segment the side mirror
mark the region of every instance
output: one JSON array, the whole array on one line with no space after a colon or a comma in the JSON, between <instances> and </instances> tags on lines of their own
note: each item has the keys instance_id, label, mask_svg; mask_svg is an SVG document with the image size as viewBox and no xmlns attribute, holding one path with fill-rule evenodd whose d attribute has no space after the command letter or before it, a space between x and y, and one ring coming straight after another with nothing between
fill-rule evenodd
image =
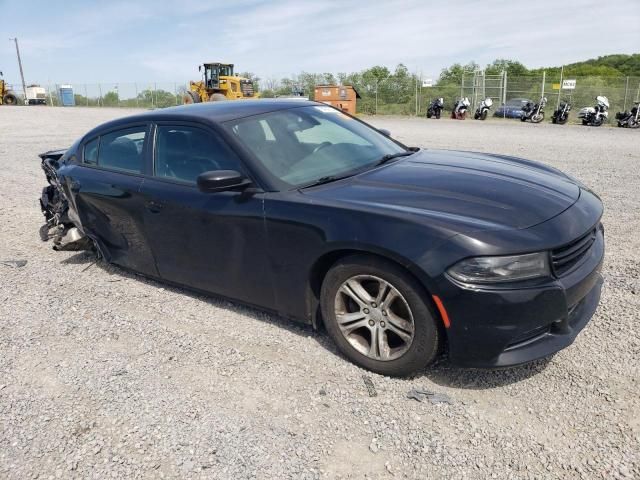
<instances>
[{"instance_id":1,"label":"side mirror","mask_svg":"<svg viewBox=\"0 0 640 480\"><path fill-rule=\"evenodd\" d=\"M391 132L389 130L385 129L378 129L379 132L388 137L391 137Z\"/></svg>"},{"instance_id":2,"label":"side mirror","mask_svg":"<svg viewBox=\"0 0 640 480\"><path fill-rule=\"evenodd\" d=\"M230 170L217 170L215 171L209 171L201 173L197 178L197 184L198 188L201 192L208 193L243 189L251 185L251 181L238 171Z\"/></svg>"},{"instance_id":3,"label":"side mirror","mask_svg":"<svg viewBox=\"0 0 640 480\"><path fill-rule=\"evenodd\" d=\"M198 67L199 73L201 71L202 67L200 64Z\"/></svg>"}]
</instances>

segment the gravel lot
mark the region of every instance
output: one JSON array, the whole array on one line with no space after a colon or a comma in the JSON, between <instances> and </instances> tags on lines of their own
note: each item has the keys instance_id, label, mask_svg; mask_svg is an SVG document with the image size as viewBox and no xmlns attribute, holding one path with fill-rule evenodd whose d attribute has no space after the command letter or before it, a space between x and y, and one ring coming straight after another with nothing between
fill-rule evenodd
<instances>
[{"instance_id":1,"label":"gravel lot","mask_svg":"<svg viewBox=\"0 0 640 480\"><path fill-rule=\"evenodd\" d=\"M84 253L56 252L39 240L38 230L43 220L37 203L44 180L36 153L68 145L92 126L134 111L112 109L0 108L0 169L1 199L0 260L27 259L25 267L15 268L0 262L0 478L218 478L222 479L411 478L640 478L640 344L638 322L640 315L640 133L624 129L522 124L518 121L490 120L485 122L372 117L371 122L411 145L502 153L540 160L576 176L601 195L606 207L607 251L603 300L595 317L571 347L547 360L506 371L457 370L444 360L412 379L390 379L363 371L339 356L326 335L256 310L166 286L99 263ZM421 402L406 397L415 388L449 395L452 404ZM362 375L370 376L378 396L370 397Z\"/></svg>"}]
</instances>

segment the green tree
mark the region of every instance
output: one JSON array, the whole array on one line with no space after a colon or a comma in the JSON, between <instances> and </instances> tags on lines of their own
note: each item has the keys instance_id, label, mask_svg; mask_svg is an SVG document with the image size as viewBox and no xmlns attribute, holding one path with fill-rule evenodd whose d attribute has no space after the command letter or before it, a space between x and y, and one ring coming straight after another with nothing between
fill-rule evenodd
<instances>
[{"instance_id":1,"label":"green tree","mask_svg":"<svg viewBox=\"0 0 640 480\"><path fill-rule=\"evenodd\" d=\"M111 107L118 106L119 104L119 99L118 92L114 91L109 91L103 96L102 101L102 105L105 106Z\"/></svg>"},{"instance_id":2,"label":"green tree","mask_svg":"<svg viewBox=\"0 0 640 480\"><path fill-rule=\"evenodd\" d=\"M479 69L479 65L473 61L464 66L458 63L455 63L449 67L442 70L439 78L438 83L453 83L460 84L462 80L463 72L472 72Z\"/></svg>"},{"instance_id":3,"label":"green tree","mask_svg":"<svg viewBox=\"0 0 640 480\"><path fill-rule=\"evenodd\" d=\"M160 108L174 106L179 103L179 99L173 93L160 89L156 90L146 89L139 93L137 97L139 107L151 107Z\"/></svg>"},{"instance_id":4,"label":"green tree","mask_svg":"<svg viewBox=\"0 0 640 480\"><path fill-rule=\"evenodd\" d=\"M505 70L509 76L524 76L528 74L529 70L523 64L519 62L514 60L504 59L496 59L491 63L486 66L485 71L486 75L495 75L500 74Z\"/></svg>"}]
</instances>

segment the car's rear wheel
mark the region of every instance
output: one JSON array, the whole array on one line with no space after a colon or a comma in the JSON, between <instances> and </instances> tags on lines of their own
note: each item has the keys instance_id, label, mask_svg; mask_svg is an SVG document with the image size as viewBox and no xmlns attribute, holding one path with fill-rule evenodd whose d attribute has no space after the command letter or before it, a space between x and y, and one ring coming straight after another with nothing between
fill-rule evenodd
<instances>
[{"instance_id":1,"label":"car's rear wheel","mask_svg":"<svg viewBox=\"0 0 640 480\"><path fill-rule=\"evenodd\" d=\"M392 263L375 257L359 255L341 260L329 270L322 285L321 300L322 313L327 331L343 354L358 365L384 375L407 375L427 366L434 358L438 351L440 338L434 315L424 300L421 286L404 270Z\"/></svg>"}]
</instances>

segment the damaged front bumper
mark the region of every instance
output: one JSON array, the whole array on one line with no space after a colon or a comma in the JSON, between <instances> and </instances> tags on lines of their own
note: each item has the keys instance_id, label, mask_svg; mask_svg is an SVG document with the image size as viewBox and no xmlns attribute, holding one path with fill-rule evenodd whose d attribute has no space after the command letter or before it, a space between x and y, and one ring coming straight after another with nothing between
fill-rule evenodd
<instances>
[{"instance_id":1,"label":"damaged front bumper","mask_svg":"<svg viewBox=\"0 0 640 480\"><path fill-rule=\"evenodd\" d=\"M41 165L49 185L44 188L40 199L40 206L47 222L40 229L40 236L43 241L53 240L53 250L77 251L82 250L88 250L93 248L93 242L83 232L78 218L74 211L69 208L69 203L57 172L66 150L52 150L39 155L41 159Z\"/></svg>"}]
</instances>

